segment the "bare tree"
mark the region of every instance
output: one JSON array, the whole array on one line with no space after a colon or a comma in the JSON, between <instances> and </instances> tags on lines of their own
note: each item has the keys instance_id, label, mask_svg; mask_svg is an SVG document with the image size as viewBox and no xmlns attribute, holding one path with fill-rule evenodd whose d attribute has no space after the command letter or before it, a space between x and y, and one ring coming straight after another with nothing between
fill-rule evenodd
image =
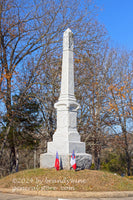
<instances>
[{"instance_id":1,"label":"bare tree","mask_svg":"<svg viewBox=\"0 0 133 200\"><path fill-rule=\"evenodd\" d=\"M125 153L127 169L127 174L130 175L131 163L131 151L130 153L131 147L130 134L132 131L131 127L131 123L133 123L133 93L132 89L133 85L132 78L133 73L132 58L131 54L126 51L114 50L109 54L109 57L107 65L110 65L111 73L109 73L108 80L108 100L107 107L108 105L108 110L114 121L113 126L115 125L117 126L117 130L116 132L120 134L120 138L122 143L121 148L123 148Z\"/></svg>"},{"instance_id":2,"label":"bare tree","mask_svg":"<svg viewBox=\"0 0 133 200\"><path fill-rule=\"evenodd\" d=\"M102 32L99 32L100 26L94 21L95 7L89 0L83 2L79 0L69 1L55 0L41 1L37 2L31 0L27 5L26 1L2 0L0 2L0 70L0 94L1 104L3 107L1 118L2 127L3 126L7 127L4 135L4 139L1 145L0 158L9 135L10 133L10 144L11 158L13 165L12 169L15 170L16 166L16 159L15 144L13 140L13 136L10 130L13 125L12 100L12 96L21 91L19 102L24 96L28 95L30 89L35 98L35 90L40 89L40 96L36 92L36 96L41 103L42 108L48 108L45 113L42 109L42 115L46 118L45 122L48 132L52 137L52 129L55 129L55 118L52 113L53 102L51 100L50 94L56 94L54 98L57 98L58 82L56 86L54 81L55 79L53 71L53 68L58 69L58 65L60 58L62 35L63 31L68 27L74 30L78 36L76 40L82 39L78 45L83 44L85 45L87 41L92 41L94 51L100 46L95 42L97 38L97 42L101 41L99 35L101 33L102 37ZM5 114L8 120L5 124L2 119ZM46 94L44 99L42 98L43 92ZM23 70L26 69L26 72Z\"/></svg>"}]
</instances>

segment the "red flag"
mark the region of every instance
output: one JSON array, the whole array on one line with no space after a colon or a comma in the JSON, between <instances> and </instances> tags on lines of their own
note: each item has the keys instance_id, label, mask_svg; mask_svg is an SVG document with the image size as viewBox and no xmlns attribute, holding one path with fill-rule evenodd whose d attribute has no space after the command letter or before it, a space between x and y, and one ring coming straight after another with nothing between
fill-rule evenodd
<instances>
[{"instance_id":1,"label":"red flag","mask_svg":"<svg viewBox=\"0 0 133 200\"><path fill-rule=\"evenodd\" d=\"M70 161L72 168L73 166L74 171L76 168L76 162L75 158L74 149L71 157L71 163Z\"/></svg>"},{"instance_id":2,"label":"red flag","mask_svg":"<svg viewBox=\"0 0 133 200\"><path fill-rule=\"evenodd\" d=\"M57 171L58 169L59 171L59 161L58 152L56 152L55 167Z\"/></svg>"}]
</instances>

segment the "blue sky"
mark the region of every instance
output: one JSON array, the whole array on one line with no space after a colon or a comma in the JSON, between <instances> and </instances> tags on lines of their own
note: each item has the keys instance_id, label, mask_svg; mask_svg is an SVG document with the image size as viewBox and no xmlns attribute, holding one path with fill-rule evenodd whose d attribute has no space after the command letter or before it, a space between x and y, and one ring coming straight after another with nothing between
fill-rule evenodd
<instances>
[{"instance_id":1,"label":"blue sky","mask_svg":"<svg viewBox=\"0 0 133 200\"><path fill-rule=\"evenodd\" d=\"M98 6L99 5L102 9L103 7L103 10L99 12L99 14L98 18L100 22L104 24L112 41L113 45L117 45L118 47L122 47L128 49L133 50L133 0L96 0Z\"/></svg>"}]
</instances>

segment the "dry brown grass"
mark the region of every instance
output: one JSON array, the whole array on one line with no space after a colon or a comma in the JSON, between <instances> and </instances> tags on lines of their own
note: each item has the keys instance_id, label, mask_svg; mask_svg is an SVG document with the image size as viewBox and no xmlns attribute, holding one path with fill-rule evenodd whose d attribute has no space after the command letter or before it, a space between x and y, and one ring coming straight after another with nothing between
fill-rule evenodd
<instances>
[{"instance_id":1,"label":"dry brown grass","mask_svg":"<svg viewBox=\"0 0 133 200\"><path fill-rule=\"evenodd\" d=\"M31 170L27 170L16 173L0 179L0 188L10 188L18 190L42 191L50 190L53 191L83 191L81 192L94 191L133 191L133 180L129 180L128 178L119 176L120 175L115 175L111 173L101 171L89 170L85 170L74 172L76 171L70 170L65 170L57 171L54 169L35 169Z\"/></svg>"}]
</instances>

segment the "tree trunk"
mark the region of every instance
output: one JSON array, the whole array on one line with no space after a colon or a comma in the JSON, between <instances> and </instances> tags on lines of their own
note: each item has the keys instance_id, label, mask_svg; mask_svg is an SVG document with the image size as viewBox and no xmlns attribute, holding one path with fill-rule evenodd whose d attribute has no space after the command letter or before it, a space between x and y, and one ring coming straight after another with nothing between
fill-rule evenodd
<instances>
[{"instance_id":1,"label":"tree trunk","mask_svg":"<svg viewBox=\"0 0 133 200\"><path fill-rule=\"evenodd\" d=\"M16 172L20 171L19 170L19 157L18 148L16 151Z\"/></svg>"},{"instance_id":2,"label":"tree trunk","mask_svg":"<svg viewBox=\"0 0 133 200\"><path fill-rule=\"evenodd\" d=\"M12 173L16 172L16 157L15 148L14 141L14 137L13 132L11 127L9 134L9 138L10 152L10 173ZM7 69L7 89L6 100L7 116L8 120L7 125L11 123L12 119L11 101L11 79L10 74Z\"/></svg>"},{"instance_id":3,"label":"tree trunk","mask_svg":"<svg viewBox=\"0 0 133 200\"><path fill-rule=\"evenodd\" d=\"M126 152L126 156L127 168L127 173L129 177L130 175L130 170L131 166L130 157L128 152Z\"/></svg>"},{"instance_id":4,"label":"tree trunk","mask_svg":"<svg viewBox=\"0 0 133 200\"><path fill-rule=\"evenodd\" d=\"M10 173L12 173L16 172L16 157L15 148L13 144L12 147L10 149Z\"/></svg>"},{"instance_id":5,"label":"tree trunk","mask_svg":"<svg viewBox=\"0 0 133 200\"><path fill-rule=\"evenodd\" d=\"M95 170L99 170L100 168L100 159L98 151L97 153L97 148L94 153L94 160Z\"/></svg>"},{"instance_id":6,"label":"tree trunk","mask_svg":"<svg viewBox=\"0 0 133 200\"><path fill-rule=\"evenodd\" d=\"M126 141L125 144L126 145L125 148L126 161L127 167L127 175L130 176L131 162L130 156L128 150L128 145Z\"/></svg>"},{"instance_id":7,"label":"tree trunk","mask_svg":"<svg viewBox=\"0 0 133 200\"><path fill-rule=\"evenodd\" d=\"M94 144L94 160L95 170L99 170L100 168L100 164L99 151L99 147L97 143L97 137L99 137L95 135Z\"/></svg>"},{"instance_id":8,"label":"tree trunk","mask_svg":"<svg viewBox=\"0 0 133 200\"><path fill-rule=\"evenodd\" d=\"M123 128L122 128L124 136L125 142L125 151L126 159L127 171L127 175L130 176L131 163L131 159L129 154L128 147L127 135L127 131Z\"/></svg>"},{"instance_id":9,"label":"tree trunk","mask_svg":"<svg viewBox=\"0 0 133 200\"><path fill-rule=\"evenodd\" d=\"M8 126L8 127L5 134L3 143L1 144L0 155L0 160L2 157L3 151L6 144L7 138L10 131L10 126Z\"/></svg>"},{"instance_id":10,"label":"tree trunk","mask_svg":"<svg viewBox=\"0 0 133 200\"><path fill-rule=\"evenodd\" d=\"M34 153L34 170L36 167L37 157L37 153L36 148L35 146Z\"/></svg>"}]
</instances>

